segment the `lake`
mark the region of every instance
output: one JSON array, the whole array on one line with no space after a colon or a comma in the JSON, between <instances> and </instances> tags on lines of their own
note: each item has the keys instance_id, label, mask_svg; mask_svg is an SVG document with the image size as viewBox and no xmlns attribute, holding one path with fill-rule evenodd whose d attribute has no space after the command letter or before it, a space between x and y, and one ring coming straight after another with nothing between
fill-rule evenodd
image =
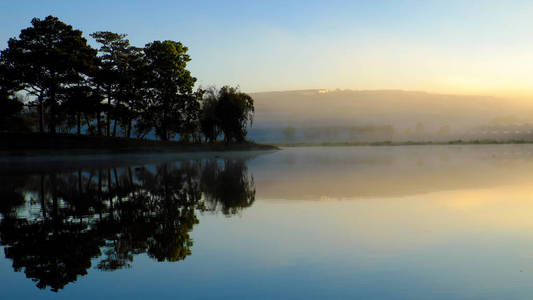
<instances>
[{"instance_id":1,"label":"lake","mask_svg":"<svg viewBox=\"0 0 533 300\"><path fill-rule=\"evenodd\" d=\"M202 299L224 298L267 299L353 298L366 299L531 299L533 295L533 145L458 145L449 146L345 147L312 147L286 148L278 151L144 155L130 155L1 158L0 163L0 285L3 299Z\"/></svg>"}]
</instances>

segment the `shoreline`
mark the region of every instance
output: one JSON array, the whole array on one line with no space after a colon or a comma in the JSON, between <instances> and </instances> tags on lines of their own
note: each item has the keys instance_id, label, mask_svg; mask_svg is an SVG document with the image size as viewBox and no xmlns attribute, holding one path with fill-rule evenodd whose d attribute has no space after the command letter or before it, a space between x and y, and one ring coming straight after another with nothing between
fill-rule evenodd
<instances>
[{"instance_id":1,"label":"shoreline","mask_svg":"<svg viewBox=\"0 0 533 300\"><path fill-rule=\"evenodd\" d=\"M177 141L163 141L134 138L80 135L74 134L63 134L51 135L40 133L26 133L0 132L0 156L7 157L16 157L49 156L123 154L169 154L215 152L266 151L279 150L281 146L286 148L309 147L323 147L398 146L465 145L484 145L533 144L533 140L493 140L487 139L439 141L395 141L359 142L306 142L284 143L272 143L266 144L251 142L235 144L227 144L220 142L211 144L205 143L185 143Z\"/></svg>"},{"instance_id":2,"label":"shoreline","mask_svg":"<svg viewBox=\"0 0 533 300\"><path fill-rule=\"evenodd\" d=\"M122 154L146 154L169 153L182 153L248 151L259 151L278 150L278 147L271 145L248 142L236 144L227 144L220 142L212 144L204 143L197 144L193 143L184 143L176 141L163 141L118 137L92 136L69 134L63 134L51 135L39 133L16 133L0 132L0 156L8 156L12 157L19 156L62 155Z\"/></svg>"},{"instance_id":3,"label":"shoreline","mask_svg":"<svg viewBox=\"0 0 533 300\"><path fill-rule=\"evenodd\" d=\"M269 145L280 147L294 148L299 147L338 147L349 146L353 147L364 146L421 146L428 145L426 146L437 145L501 145L524 144L533 144L533 140L507 140L503 141L493 140L453 140L451 141L404 141L394 142L390 141L368 142L309 142L287 143L270 143Z\"/></svg>"}]
</instances>

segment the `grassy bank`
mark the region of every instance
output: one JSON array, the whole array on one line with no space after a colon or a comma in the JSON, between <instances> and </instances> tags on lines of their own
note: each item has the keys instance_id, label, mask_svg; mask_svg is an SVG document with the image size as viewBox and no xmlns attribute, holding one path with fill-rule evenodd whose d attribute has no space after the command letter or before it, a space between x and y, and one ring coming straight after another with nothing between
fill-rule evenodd
<instances>
[{"instance_id":1,"label":"grassy bank","mask_svg":"<svg viewBox=\"0 0 533 300\"><path fill-rule=\"evenodd\" d=\"M454 140L450 141L406 141L394 142L390 141L370 142L310 142L288 143L272 143L272 145L279 147L303 147L332 146L330 147L339 146L398 146L421 145L461 145L504 144L529 144L533 143L533 140L506 140L502 141L496 140Z\"/></svg>"},{"instance_id":2,"label":"grassy bank","mask_svg":"<svg viewBox=\"0 0 533 300\"><path fill-rule=\"evenodd\" d=\"M203 143L199 144L182 143L175 141L161 141L129 138L79 135L67 134L50 135L39 133L20 133L0 132L0 154L16 155L78 153L82 154L115 153L187 152L222 151L242 151L265 150L274 150L278 148L270 145L259 144L250 142L235 144L227 144L223 143L207 144Z\"/></svg>"}]
</instances>

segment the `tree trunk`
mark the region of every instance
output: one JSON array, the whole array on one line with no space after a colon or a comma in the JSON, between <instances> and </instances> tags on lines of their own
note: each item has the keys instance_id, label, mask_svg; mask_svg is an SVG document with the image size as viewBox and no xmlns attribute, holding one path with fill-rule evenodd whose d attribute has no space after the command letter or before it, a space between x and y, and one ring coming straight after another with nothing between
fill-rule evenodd
<instances>
[{"instance_id":1,"label":"tree trunk","mask_svg":"<svg viewBox=\"0 0 533 300\"><path fill-rule=\"evenodd\" d=\"M57 87L53 86L50 89L50 101L49 122L49 134L55 135L56 134L57 120L56 115L57 111L56 94L56 88Z\"/></svg>"},{"instance_id":2,"label":"tree trunk","mask_svg":"<svg viewBox=\"0 0 533 300\"><path fill-rule=\"evenodd\" d=\"M107 116L106 131L106 135L109 136L110 136L110 120L111 106L111 89L112 88L108 87L107 92L108 105Z\"/></svg>"},{"instance_id":3,"label":"tree trunk","mask_svg":"<svg viewBox=\"0 0 533 300\"><path fill-rule=\"evenodd\" d=\"M102 136L102 131L101 116L99 111L97 114L97 130L98 136Z\"/></svg>"},{"instance_id":4,"label":"tree trunk","mask_svg":"<svg viewBox=\"0 0 533 300\"><path fill-rule=\"evenodd\" d=\"M112 136L114 137L116 136L117 120L118 119L114 119L113 129Z\"/></svg>"},{"instance_id":5,"label":"tree trunk","mask_svg":"<svg viewBox=\"0 0 533 300\"><path fill-rule=\"evenodd\" d=\"M94 129L92 125L91 125L89 120L86 113L85 115L84 113L84 117L86 121L88 128L88 130L91 135L95 135Z\"/></svg>"},{"instance_id":6,"label":"tree trunk","mask_svg":"<svg viewBox=\"0 0 533 300\"><path fill-rule=\"evenodd\" d=\"M167 141L168 139L167 126L166 128L167 122L166 109L164 109L163 112L161 131L161 138L163 141Z\"/></svg>"},{"instance_id":7,"label":"tree trunk","mask_svg":"<svg viewBox=\"0 0 533 300\"><path fill-rule=\"evenodd\" d=\"M78 170L78 192L80 195L83 191L82 184L82 174L81 170Z\"/></svg>"},{"instance_id":8,"label":"tree trunk","mask_svg":"<svg viewBox=\"0 0 533 300\"><path fill-rule=\"evenodd\" d=\"M77 134L80 135L81 133L81 114L79 111L77 114Z\"/></svg>"},{"instance_id":9,"label":"tree trunk","mask_svg":"<svg viewBox=\"0 0 533 300\"><path fill-rule=\"evenodd\" d=\"M39 116L39 132L43 133L44 131L44 105L42 95L42 91L41 94L38 98L39 106L38 104Z\"/></svg>"},{"instance_id":10,"label":"tree trunk","mask_svg":"<svg viewBox=\"0 0 533 300\"><path fill-rule=\"evenodd\" d=\"M162 141L167 141L168 139L168 134L166 128L162 128L161 131L161 135L160 137Z\"/></svg>"},{"instance_id":11,"label":"tree trunk","mask_svg":"<svg viewBox=\"0 0 533 300\"><path fill-rule=\"evenodd\" d=\"M126 137L130 138L131 137L132 121L131 119L130 119L128 124L126 133Z\"/></svg>"},{"instance_id":12,"label":"tree trunk","mask_svg":"<svg viewBox=\"0 0 533 300\"><path fill-rule=\"evenodd\" d=\"M56 127L54 119L55 118L52 112L49 115L48 130L49 134L54 135L56 134Z\"/></svg>"}]
</instances>

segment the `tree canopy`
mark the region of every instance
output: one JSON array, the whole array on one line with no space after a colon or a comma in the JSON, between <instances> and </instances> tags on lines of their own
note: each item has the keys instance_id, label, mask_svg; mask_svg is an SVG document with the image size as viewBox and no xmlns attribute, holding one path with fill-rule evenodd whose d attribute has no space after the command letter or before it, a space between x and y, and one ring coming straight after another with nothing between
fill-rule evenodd
<instances>
[{"instance_id":1,"label":"tree canopy","mask_svg":"<svg viewBox=\"0 0 533 300\"><path fill-rule=\"evenodd\" d=\"M221 135L225 142L244 142L247 131L246 127L251 123L254 110L252 98L236 88L225 86L218 91L206 91L200 88L195 90L196 79L187 68L191 59L188 48L180 42L168 40L151 42L142 47L131 46L126 34L107 31L96 32L89 35L101 46L98 50L92 48L80 31L52 16L43 19L35 18L31 21L31 26L22 30L19 36L9 39L7 48L0 52L0 106L3 112L0 116L0 130L14 130L19 127L9 125L25 114L27 120L39 119L28 127L40 132L49 134L70 133L113 136L142 137L153 134L163 141L178 138L184 142L199 142L203 139L214 143Z\"/></svg>"},{"instance_id":2,"label":"tree canopy","mask_svg":"<svg viewBox=\"0 0 533 300\"><path fill-rule=\"evenodd\" d=\"M213 88L207 92L203 102L203 106L200 115L200 128L207 141L214 142L221 133L226 143L237 142L244 142L247 132L246 128L249 121L250 125L253 120L254 110L253 99L248 95L240 91L235 87L225 86L217 90Z\"/></svg>"},{"instance_id":3,"label":"tree canopy","mask_svg":"<svg viewBox=\"0 0 533 300\"><path fill-rule=\"evenodd\" d=\"M82 37L82 32L62 22L56 17L49 16L42 20L35 17L32 21L32 26L22 30L18 38L11 38L8 42L8 48L1 52L0 62L3 66L2 71L8 73L12 83L33 97L39 108L39 130L43 133L46 120L48 124L49 132L54 133L59 122L60 109L59 94L65 86L79 82L85 75L89 75L95 63L96 51L87 45L87 40Z\"/></svg>"},{"instance_id":4,"label":"tree canopy","mask_svg":"<svg viewBox=\"0 0 533 300\"><path fill-rule=\"evenodd\" d=\"M193 88L196 80L185 67L190 60L188 53L187 55L188 48L183 46L180 42L168 41L156 41L146 45L144 49L145 57L145 63L147 72L146 76L148 85L147 92L148 100L150 104L144 112L143 125L149 128L154 128L157 135L162 140L167 140L177 134L183 132L188 122L195 121L199 107L198 100L193 92Z\"/></svg>"}]
</instances>

